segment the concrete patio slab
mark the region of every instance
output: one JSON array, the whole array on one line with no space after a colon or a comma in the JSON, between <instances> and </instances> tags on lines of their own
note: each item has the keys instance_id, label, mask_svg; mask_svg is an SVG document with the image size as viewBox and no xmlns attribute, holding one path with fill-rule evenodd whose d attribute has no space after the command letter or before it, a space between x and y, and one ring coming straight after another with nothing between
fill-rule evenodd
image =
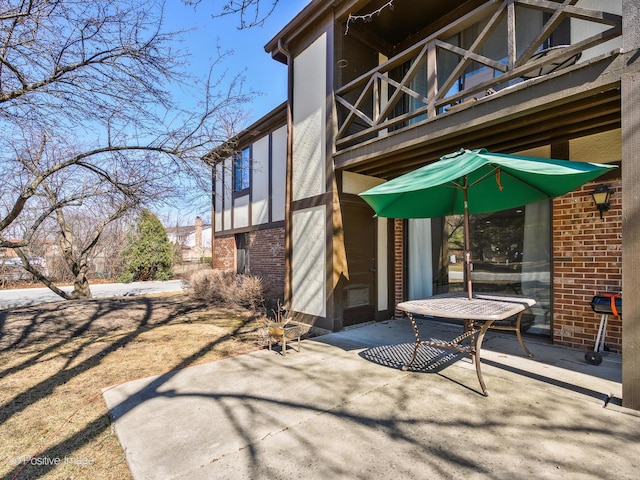
<instances>
[{"instance_id":1,"label":"concrete patio slab","mask_svg":"<svg viewBox=\"0 0 640 480\"><path fill-rule=\"evenodd\" d=\"M285 355L265 350L106 388L103 395L114 419L116 431L135 479L231 479L326 478L383 479L468 478L472 479L555 478L636 478L640 462L640 413L620 407L621 357L610 354L599 367L585 363L583 353L525 339L535 358L525 358L514 336L490 331L483 347L483 370L490 396L482 397L474 367L467 357L424 350L411 371L400 370L414 339L409 320L391 320L303 341L300 354L291 350ZM424 321L432 336L455 336L458 326Z\"/></svg>"}]
</instances>

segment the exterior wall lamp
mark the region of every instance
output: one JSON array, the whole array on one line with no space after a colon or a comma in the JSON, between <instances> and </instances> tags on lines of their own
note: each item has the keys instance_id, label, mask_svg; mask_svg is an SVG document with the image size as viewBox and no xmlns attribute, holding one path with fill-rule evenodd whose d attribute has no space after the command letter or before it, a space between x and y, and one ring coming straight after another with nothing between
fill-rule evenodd
<instances>
[{"instance_id":1,"label":"exterior wall lamp","mask_svg":"<svg viewBox=\"0 0 640 480\"><path fill-rule=\"evenodd\" d=\"M609 200L612 193L608 186L603 184L598 184L595 188L591 194L593 198L595 206L599 210L600 214L600 218L603 219L603 212L610 210L610 204Z\"/></svg>"}]
</instances>

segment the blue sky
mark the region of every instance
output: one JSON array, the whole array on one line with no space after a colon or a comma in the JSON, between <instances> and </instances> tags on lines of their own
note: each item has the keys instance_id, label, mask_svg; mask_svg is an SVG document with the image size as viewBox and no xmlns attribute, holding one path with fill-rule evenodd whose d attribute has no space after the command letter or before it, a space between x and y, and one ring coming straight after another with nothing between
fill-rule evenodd
<instances>
[{"instance_id":1,"label":"blue sky","mask_svg":"<svg viewBox=\"0 0 640 480\"><path fill-rule=\"evenodd\" d=\"M242 72L245 78L245 89L261 92L250 105L243 106L247 113L247 122L245 127L258 120L286 100L287 84L287 69L285 65L272 59L270 55L264 51L264 45L270 40L296 15L308 4L311 0L280 0L274 11L267 19L263 25L242 30L237 29L240 22L238 16L229 16L212 18L212 13L218 11L223 0L204 0L195 8L186 5L180 0L166 0L165 30L175 31L193 30L183 34L183 41L177 48L189 51L191 63L189 70L200 79L207 76L210 59L217 57L216 42L223 51L232 50L234 54L227 58L223 65L231 77ZM166 225L191 224L197 214L209 221L212 214L206 198L202 203L196 205L187 201L169 208L163 208L159 214ZM196 106L192 97L183 95L179 99L183 107ZM273 0L261 0L265 5L270 6Z\"/></svg>"},{"instance_id":2,"label":"blue sky","mask_svg":"<svg viewBox=\"0 0 640 480\"><path fill-rule=\"evenodd\" d=\"M223 50L233 50L233 55L224 62L231 75L244 71L246 88L262 92L249 108L249 123L256 121L286 100L286 91L287 71L286 66L274 60L264 50L264 45L310 2L310 0L280 0L273 13L266 21L264 25L242 30L238 30L239 18L235 16L212 18L212 13L220 8L221 0L204 0L195 8L186 5L180 0L167 0L166 9L166 27L171 30L195 28L197 30L184 34L184 44L179 47L190 50L192 60L191 71L199 77L206 75L209 59L216 56L215 47L217 40ZM265 6L270 6L273 0L262 0Z\"/></svg>"}]
</instances>

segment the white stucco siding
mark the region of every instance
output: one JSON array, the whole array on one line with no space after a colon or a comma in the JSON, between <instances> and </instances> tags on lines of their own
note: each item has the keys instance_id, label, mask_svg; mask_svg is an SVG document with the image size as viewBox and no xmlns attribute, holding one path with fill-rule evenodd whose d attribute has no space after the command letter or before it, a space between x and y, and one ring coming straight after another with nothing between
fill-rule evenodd
<instances>
[{"instance_id":1,"label":"white stucco siding","mask_svg":"<svg viewBox=\"0 0 640 480\"><path fill-rule=\"evenodd\" d=\"M259 225L269 222L269 137L267 136L258 140L253 144L252 179L252 202L251 217L252 225Z\"/></svg>"},{"instance_id":2,"label":"white stucco siding","mask_svg":"<svg viewBox=\"0 0 640 480\"><path fill-rule=\"evenodd\" d=\"M287 127L283 126L272 133L272 139L272 221L276 222L285 220L286 171L287 149Z\"/></svg>"},{"instance_id":3,"label":"white stucco siding","mask_svg":"<svg viewBox=\"0 0 640 480\"><path fill-rule=\"evenodd\" d=\"M235 198L234 202L233 215L233 228L240 228L249 226L249 195L244 195L244 196Z\"/></svg>"},{"instance_id":4,"label":"white stucco siding","mask_svg":"<svg viewBox=\"0 0 640 480\"><path fill-rule=\"evenodd\" d=\"M292 264L292 306L294 311L321 317L326 317L326 292L325 288L326 274L326 255L325 206L320 206L312 208L293 212L292 217L292 237L293 241Z\"/></svg>"},{"instance_id":5,"label":"white stucco siding","mask_svg":"<svg viewBox=\"0 0 640 480\"><path fill-rule=\"evenodd\" d=\"M616 129L609 131L600 133L584 137L580 137L569 141L570 160L579 161L601 163L608 163L622 160L622 129Z\"/></svg>"},{"instance_id":6,"label":"white stucco siding","mask_svg":"<svg viewBox=\"0 0 640 480\"><path fill-rule=\"evenodd\" d=\"M225 171L224 178L222 196L224 197L223 220L223 229L232 229L232 174L231 176L233 162L233 158L228 158L223 162Z\"/></svg>"},{"instance_id":7,"label":"white stucco siding","mask_svg":"<svg viewBox=\"0 0 640 480\"><path fill-rule=\"evenodd\" d=\"M323 34L305 50L294 58L293 133L292 199L297 200L311 197L325 193L326 178L325 131L327 89L326 80L326 57L327 53L326 42L326 34Z\"/></svg>"},{"instance_id":8,"label":"white stucco siding","mask_svg":"<svg viewBox=\"0 0 640 480\"><path fill-rule=\"evenodd\" d=\"M214 204L215 208L214 223L214 227L215 231L221 231L223 227L222 221L223 217L222 211L223 209L223 192L224 194L223 177L224 167L223 163L218 163L215 168L215 192Z\"/></svg>"},{"instance_id":9,"label":"white stucco siding","mask_svg":"<svg viewBox=\"0 0 640 480\"><path fill-rule=\"evenodd\" d=\"M385 182L386 180L379 178L345 171L343 174L343 183L342 192L356 195Z\"/></svg>"}]
</instances>

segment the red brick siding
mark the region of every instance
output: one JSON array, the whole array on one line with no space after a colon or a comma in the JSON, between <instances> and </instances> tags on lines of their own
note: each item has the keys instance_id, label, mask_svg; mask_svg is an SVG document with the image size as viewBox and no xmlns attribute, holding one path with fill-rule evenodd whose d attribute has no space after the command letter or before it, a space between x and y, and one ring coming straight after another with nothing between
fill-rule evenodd
<instances>
[{"instance_id":1,"label":"red brick siding","mask_svg":"<svg viewBox=\"0 0 640 480\"><path fill-rule=\"evenodd\" d=\"M622 198L620 181L606 182L614 192L611 197L611 210L604 213L604 219L600 221L599 214L590 195L596 185L592 183L553 201L553 250L554 264L553 287L553 342L559 345L588 350L593 350L601 315L592 311L589 302L594 295L600 292L620 291L622 283ZM622 336L621 319L609 315L606 343L612 351L621 352Z\"/></svg>"},{"instance_id":2,"label":"red brick siding","mask_svg":"<svg viewBox=\"0 0 640 480\"><path fill-rule=\"evenodd\" d=\"M270 279L273 283L274 295L282 297L284 293L285 263L285 231L283 227L271 229L253 231L249 233L249 264L251 273ZM214 249L213 268L215 269L236 271L236 244L234 235L216 236L214 240Z\"/></svg>"},{"instance_id":3,"label":"red brick siding","mask_svg":"<svg viewBox=\"0 0 640 480\"><path fill-rule=\"evenodd\" d=\"M228 270L236 271L236 247L235 238L233 235L227 236L218 236L216 235L213 241L213 268L215 269L227 271Z\"/></svg>"},{"instance_id":4,"label":"red brick siding","mask_svg":"<svg viewBox=\"0 0 640 480\"><path fill-rule=\"evenodd\" d=\"M284 293L285 265L285 229L282 227L272 229L255 231L250 233L249 246L250 269L252 274L258 275L269 279L273 282L273 286L278 296L282 297Z\"/></svg>"},{"instance_id":5,"label":"red brick siding","mask_svg":"<svg viewBox=\"0 0 640 480\"><path fill-rule=\"evenodd\" d=\"M404 221L396 218L394 222L394 289L395 305L405 300L404 297ZM395 315L396 318L400 318L404 315L402 311L396 310Z\"/></svg>"}]
</instances>

